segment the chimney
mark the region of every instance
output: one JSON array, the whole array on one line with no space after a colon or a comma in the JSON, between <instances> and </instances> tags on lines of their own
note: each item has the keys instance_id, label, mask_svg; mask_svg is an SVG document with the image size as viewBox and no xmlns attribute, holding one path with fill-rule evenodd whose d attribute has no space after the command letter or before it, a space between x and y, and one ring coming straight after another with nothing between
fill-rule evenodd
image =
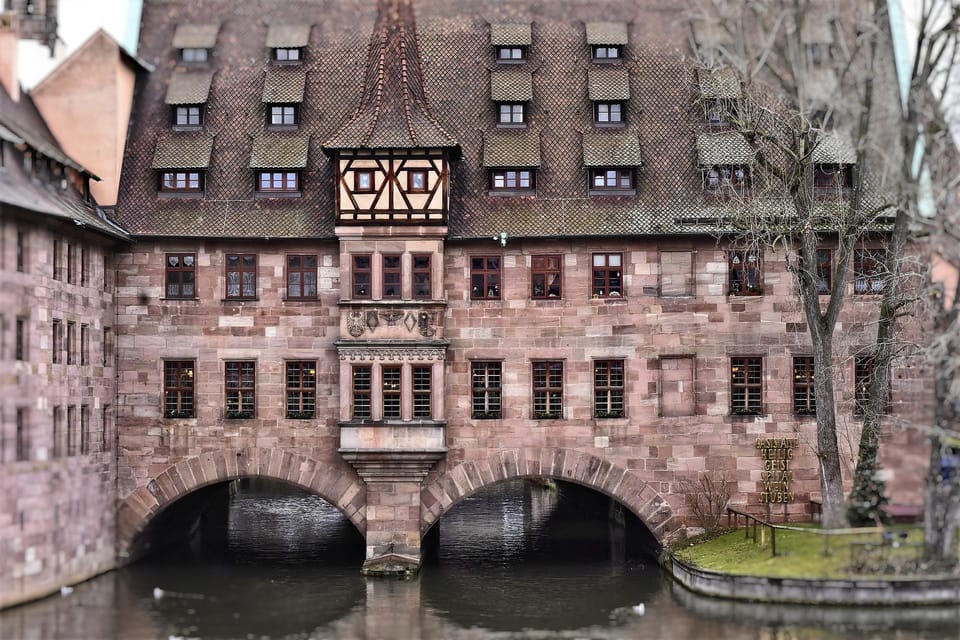
<instances>
[{"instance_id":1,"label":"chimney","mask_svg":"<svg viewBox=\"0 0 960 640\"><path fill-rule=\"evenodd\" d=\"M17 15L12 11L1 11L0 16L0 83L15 102L20 100L20 87L17 72L18 45L19 41L19 23Z\"/></svg>"}]
</instances>

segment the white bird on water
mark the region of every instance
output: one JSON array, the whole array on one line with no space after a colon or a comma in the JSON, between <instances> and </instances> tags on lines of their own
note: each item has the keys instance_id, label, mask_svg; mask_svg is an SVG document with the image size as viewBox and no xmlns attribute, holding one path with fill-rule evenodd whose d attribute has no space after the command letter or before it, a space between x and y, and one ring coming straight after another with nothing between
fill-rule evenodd
<instances>
[{"instance_id":1,"label":"white bird on water","mask_svg":"<svg viewBox=\"0 0 960 640\"><path fill-rule=\"evenodd\" d=\"M158 587L153 588L153 595L154 599L158 600L163 598L164 594L164 590Z\"/></svg>"},{"instance_id":2,"label":"white bird on water","mask_svg":"<svg viewBox=\"0 0 960 640\"><path fill-rule=\"evenodd\" d=\"M643 603L632 606L632 610L636 615L643 616L645 613L645 604Z\"/></svg>"}]
</instances>

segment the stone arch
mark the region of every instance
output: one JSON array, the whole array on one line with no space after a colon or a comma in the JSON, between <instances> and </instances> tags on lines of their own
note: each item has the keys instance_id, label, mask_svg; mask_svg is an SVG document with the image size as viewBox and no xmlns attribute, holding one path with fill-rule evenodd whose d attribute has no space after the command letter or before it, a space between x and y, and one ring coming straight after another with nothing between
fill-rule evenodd
<instances>
[{"instance_id":1,"label":"stone arch","mask_svg":"<svg viewBox=\"0 0 960 640\"><path fill-rule=\"evenodd\" d=\"M451 507L483 487L514 478L543 477L576 483L598 491L621 503L642 521L662 545L677 534L683 523L674 513L670 504L662 494L628 470L590 454L571 449L543 447L500 450L486 460L463 462L431 482L421 493L421 535L425 535L432 525Z\"/></svg>"},{"instance_id":2,"label":"stone arch","mask_svg":"<svg viewBox=\"0 0 960 640\"><path fill-rule=\"evenodd\" d=\"M171 465L121 500L117 512L117 541L118 555L121 560L127 559L134 539L160 511L187 494L203 487L244 477L265 477L292 484L318 495L340 510L354 525L361 535L365 535L366 528L364 484L348 465L331 462L322 462L307 456L281 449L261 449L255 448L233 449L228 448L185 458Z\"/></svg>"}]
</instances>

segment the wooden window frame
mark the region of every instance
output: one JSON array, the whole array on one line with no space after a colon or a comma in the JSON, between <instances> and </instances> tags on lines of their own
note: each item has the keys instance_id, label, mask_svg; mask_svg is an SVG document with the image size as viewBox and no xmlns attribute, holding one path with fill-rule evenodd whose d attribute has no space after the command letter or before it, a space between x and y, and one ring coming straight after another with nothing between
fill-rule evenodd
<instances>
[{"instance_id":1,"label":"wooden window frame","mask_svg":"<svg viewBox=\"0 0 960 640\"><path fill-rule=\"evenodd\" d=\"M26 328L26 318L22 317L17 317L15 320L15 360L20 361L26 360L27 351Z\"/></svg>"},{"instance_id":2,"label":"wooden window frame","mask_svg":"<svg viewBox=\"0 0 960 640\"><path fill-rule=\"evenodd\" d=\"M114 363L114 336L112 327L103 327L102 344L102 366L107 367L112 367Z\"/></svg>"},{"instance_id":3,"label":"wooden window frame","mask_svg":"<svg viewBox=\"0 0 960 640\"><path fill-rule=\"evenodd\" d=\"M497 125L501 127L525 127L527 124L527 103L520 101L515 102L501 102L497 103Z\"/></svg>"},{"instance_id":4,"label":"wooden window frame","mask_svg":"<svg viewBox=\"0 0 960 640\"><path fill-rule=\"evenodd\" d=\"M58 405L53 408L52 422L51 447L51 457L55 459L63 456L62 428L63 422L63 407Z\"/></svg>"},{"instance_id":5,"label":"wooden window frame","mask_svg":"<svg viewBox=\"0 0 960 640\"><path fill-rule=\"evenodd\" d=\"M535 192L536 188L536 170L532 168L518 168L514 169L490 169L490 189L491 193L515 194L531 194Z\"/></svg>"},{"instance_id":6,"label":"wooden window frame","mask_svg":"<svg viewBox=\"0 0 960 640\"><path fill-rule=\"evenodd\" d=\"M160 185L159 189L161 193L170 194L199 194L204 191L205 181L205 171L201 170L173 170L159 172L160 180Z\"/></svg>"},{"instance_id":7,"label":"wooden window frame","mask_svg":"<svg viewBox=\"0 0 960 640\"><path fill-rule=\"evenodd\" d=\"M63 271L62 241L59 239L54 239L52 247L52 270L53 280L62 281L64 276Z\"/></svg>"},{"instance_id":8,"label":"wooden window frame","mask_svg":"<svg viewBox=\"0 0 960 640\"><path fill-rule=\"evenodd\" d=\"M622 101L601 101L594 101L594 124L603 127L618 127L625 125L625 103ZM615 113L618 119L612 119Z\"/></svg>"},{"instance_id":9,"label":"wooden window frame","mask_svg":"<svg viewBox=\"0 0 960 640\"><path fill-rule=\"evenodd\" d=\"M563 360L539 360L532 363L533 418L538 420L553 419L561 419L563 415Z\"/></svg>"},{"instance_id":10,"label":"wooden window frame","mask_svg":"<svg viewBox=\"0 0 960 640\"><path fill-rule=\"evenodd\" d=\"M26 408L17 407L15 417L15 461L20 462L24 462L30 460L30 451Z\"/></svg>"},{"instance_id":11,"label":"wooden window frame","mask_svg":"<svg viewBox=\"0 0 960 640\"><path fill-rule=\"evenodd\" d=\"M240 361L224 361L224 418L229 419L250 419L255 417L256 405L256 361L240 360Z\"/></svg>"},{"instance_id":12,"label":"wooden window frame","mask_svg":"<svg viewBox=\"0 0 960 640\"><path fill-rule=\"evenodd\" d=\"M625 361L621 359L607 359L593 361L594 399L593 418L625 418L625 398L626 394L625 379Z\"/></svg>"},{"instance_id":13,"label":"wooden window frame","mask_svg":"<svg viewBox=\"0 0 960 640\"><path fill-rule=\"evenodd\" d=\"M403 410L403 393L403 369L401 365L385 365L380 368L381 380L381 417L386 420L394 419L401 419Z\"/></svg>"},{"instance_id":14,"label":"wooden window frame","mask_svg":"<svg viewBox=\"0 0 960 640\"><path fill-rule=\"evenodd\" d=\"M563 256L559 254L551 254L549 255L537 255L531 256L531 299L562 299L563 285Z\"/></svg>"},{"instance_id":15,"label":"wooden window frame","mask_svg":"<svg viewBox=\"0 0 960 640\"><path fill-rule=\"evenodd\" d=\"M407 172L407 193L429 193L429 175L427 169L409 169ZM418 180L421 186L417 186Z\"/></svg>"},{"instance_id":16,"label":"wooden window frame","mask_svg":"<svg viewBox=\"0 0 960 640\"><path fill-rule=\"evenodd\" d=\"M431 254L412 254L411 260L412 266L411 272L412 284L412 298L420 300L428 300L433 298L432 283L432 258Z\"/></svg>"},{"instance_id":17,"label":"wooden window frame","mask_svg":"<svg viewBox=\"0 0 960 640\"><path fill-rule=\"evenodd\" d=\"M164 360L163 365L164 397L163 416L168 419L181 418L195 418L194 390L195 386L195 360Z\"/></svg>"},{"instance_id":18,"label":"wooden window frame","mask_svg":"<svg viewBox=\"0 0 960 640\"><path fill-rule=\"evenodd\" d=\"M875 356L854 356L854 400L853 413L857 416L864 416L869 400L869 396L875 364ZM890 413L892 409L892 388L888 381L883 411L885 415Z\"/></svg>"},{"instance_id":19,"label":"wooden window frame","mask_svg":"<svg viewBox=\"0 0 960 640\"><path fill-rule=\"evenodd\" d=\"M623 269L623 252L596 252L591 255L592 283L592 297L602 299L624 297ZM611 258L615 258L619 261L619 265L611 264ZM602 259L604 264L598 264L598 259ZM615 273L619 275L610 275Z\"/></svg>"},{"instance_id":20,"label":"wooden window frame","mask_svg":"<svg viewBox=\"0 0 960 640\"><path fill-rule=\"evenodd\" d=\"M26 246L26 232L19 228L16 232L16 271L21 273L25 272L26 266L26 255L27 251ZM2 148L0 148L0 156L2 156ZM2 161L0 161L0 166L2 166Z\"/></svg>"},{"instance_id":21,"label":"wooden window frame","mask_svg":"<svg viewBox=\"0 0 960 640\"><path fill-rule=\"evenodd\" d=\"M373 258L372 254L351 254L351 297L354 299L372 299L372 290ZM361 261L366 261L364 265Z\"/></svg>"},{"instance_id":22,"label":"wooden window frame","mask_svg":"<svg viewBox=\"0 0 960 640\"><path fill-rule=\"evenodd\" d=\"M257 300L257 279L258 265L257 254L243 253L229 253L224 255L225 285L225 300ZM237 293L231 295L231 274L236 274ZM245 282L246 274L252 274L252 282ZM231 265L231 259L236 259L236 265ZM252 259L252 265L248 262Z\"/></svg>"},{"instance_id":23,"label":"wooden window frame","mask_svg":"<svg viewBox=\"0 0 960 640\"><path fill-rule=\"evenodd\" d=\"M591 58L594 63L619 63L623 61L624 49L623 45L595 44L591 46ZM612 51L616 55L610 55Z\"/></svg>"},{"instance_id":24,"label":"wooden window frame","mask_svg":"<svg viewBox=\"0 0 960 640\"><path fill-rule=\"evenodd\" d=\"M90 412L89 405L81 405L80 416L79 449L80 455L88 455L90 452Z\"/></svg>"},{"instance_id":25,"label":"wooden window frame","mask_svg":"<svg viewBox=\"0 0 960 640\"><path fill-rule=\"evenodd\" d=\"M520 64L526 61L527 57L527 47L520 45L508 45L504 46L497 46L495 52L497 62L501 64Z\"/></svg>"},{"instance_id":26,"label":"wooden window frame","mask_svg":"<svg viewBox=\"0 0 960 640\"><path fill-rule=\"evenodd\" d=\"M299 194L301 190L301 172L297 170L281 169L276 169L272 170L257 170L255 173L255 190L260 194Z\"/></svg>"},{"instance_id":27,"label":"wooden window frame","mask_svg":"<svg viewBox=\"0 0 960 640\"><path fill-rule=\"evenodd\" d=\"M172 108L172 124L175 129L188 130L200 129L203 126L204 104L200 103L199 104L177 105Z\"/></svg>"},{"instance_id":28,"label":"wooden window frame","mask_svg":"<svg viewBox=\"0 0 960 640\"><path fill-rule=\"evenodd\" d=\"M89 286L90 282L90 267L89 260L90 252L85 245L80 245L80 286Z\"/></svg>"},{"instance_id":29,"label":"wooden window frame","mask_svg":"<svg viewBox=\"0 0 960 640\"><path fill-rule=\"evenodd\" d=\"M274 47L272 51L272 59L275 63L293 65L303 63L303 47ZM291 57L291 53L295 54Z\"/></svg>"},{"instance_id":30,"label":"wooden window frame","mask_svg":"<svg viewBox=\"0 0 960 640\"><path fill-rule=\"evenodd\" d=\"M66 269L67 273L66 282L69 284L75 284L76 280L76 248L74 243L68 242L67 245Z\"/></svg>"},{"instance_id":31,"label":"wooden window frame","mask_svg":"<svg viewBox=\"0 0 960 640\"><path fill-rule=\"evenodd\" d=\"M286 300L315 300L318 296L318 268L319 262L317 254L287 254L285 262L286 266Z\"/></svg>"},{"instance_id":32,"label":"wooden window frame","mask_svg":"<svg viewBox=\"0 0 960 640\"><path fill-rule=\"evenodd\" d=\"M110 451L110 434L111 432L110 425L112 418L111 405L107 404L101 407L101 452L105 452Z\"/></svg>"},{"instance_id":33,"label":"wooden window frame","mask_svg":"<svg viewBox=\"0 0 960 640\"><path fill-rule=\"evenodd\" d=\"M372 369L371 365L351 365L351 388L352 392L351 413L353 419L370 419L372 416Z\"/></svg>"},{"instance_id":34,"label":"wooden window frame","mask_svg":"<svg viewBox=\"0 0 960 640\"><path fill-rule=\"evenodd\" d=\"M382 286L381 298L385 300L397 300L402 298L403 294L403 270L402 268L403 258L402 254L381 254L381 288Z\"/></svg>"},{"instance_id":35,"label":"wooden window frame","mask_svg":"<svg viewBox=\"0 0 960 640\"><path fill-rule=\"evenodd\" d=\"M286 419L313 419L316 414L317 374L316 361L287 361L285 365Z\"/></svg>"},{"instance_id":36,"label":"wooden window frame","mask_svg":"<svg viewBox=\"0 0 960 640\"><path fill-rule=\"evenodd\" d=\"M594 167L589 169L589 191L591 195L619 195L635 193L635 179L636 173L633 168L609 167ZM602 184L597 184L599 179Z\"/></svg>"},{"instance_id":37,"label":"wooden window frame","mask_svg":"<svg viewBox=\"0 0 960 640\"><path fill-rule=\"evenodd\" d=\"M89 364L89 325L85 324L80 324L80 365L85 366Z\"/></svg>"},{"instance_id":38,"label":"wooden window frame","mask_svg":"<svg viewBox=\"0 0 960 640\"><path fill-rule=\"evenodd\" d=\"M164 257L165 273L165 299L196 299L196 253L166 253ZM171 286L177 287L175 291L171 291ZM171 264L171 260L176 260L176 264ZM191 288L188 294L186 285ZM188 260L191 265L185 265ZM189 278L184 274L190 274Z\"/></svg>"},{"instance_id":39,"label":"wooden window frame","mask_svg":"<svg viewBox=\"0 0 960 640\"><path fill-rule=\"evenodd\" d=\"M727 281L728 287L728 296L763 296L763 280L762 257L758 251L738 250L727 251L728 275Z\"/></svg>"},{"instance_id":40,"label":"wooden window frame","mask_svg":"<svg viewBox=\"0 0 960 640\"><path fill-rule=\"evenodd\" d=\"M739 356L730 358L730 413L734 415L763 415L763 357L757 356Z\"/></svg>"},{"instance_id":41,"label":"wooden window frame","mask_svg":"<svg viewBox=\"0 0 960 640\"><path fill-rule=\"evenodd\" d=\"M205 47L185 47L180 50L179 54L180 62L188 64L205 64L209 62L210 54L210 49Z\"/></svg>"},{"instance_id":42,"label":"wooden window frame","mask_svg":"<svg viewBox=\"0 0 960 640\"><path fill-rule=\"evenodd\" d=\"M76 405L68 405L66 416L66 443L65 452L67 457L74 457L77 453L76 430L77 425L76 412Z\"/></svg>"},{"instance_id":43,"label":"wooden window frame","mask_svg":"<svg viewBox=\"0 0 960 640\"><path fill-rule=\"evenodd\" d=\"M412 415L414 419L432 419L432 393L433 381L432 366L426 366L414 366L411 368L412 388L412 398L413 402Z\"/></svg>"},{"instance_id":44,"label":"wooden window frame","mask_svg":"<svg viewBox=\"0 0 960 640\"><path fill-rule=\"evenodd\" d=\"M76 342L77 338L76 333L76 323L73 321L68 321L66 325L66 364L71 365L76 364Z\"/></svg>"},{"instance_id":45,"label":"wooden window frame","mask_svg":"<svg viewBox=\"0 0 960 640\"><path fill-rule=\"evenodd\" d=\"M502 375L503 363L499 361L472 361L471 366L472 396L472 419L502 419L502 389L503 379Z\"/></svg>"},{"instance_id":46,"label":"wooden window frame","mask_svg":"<svg viewBox=\"0 0 960 640\"><path fill-rule=\"evenodd\" d=\"M885 284L886 264L886 250L882 248L860 248L854 250L853 263L854 274L853 283L853 294L858 295L881 295Z\"/></svg>"},{"instance_id":47,"label":"wooden window frame","mask_svg":"<svg viewBox=\"0 0 960 640\"><path fill-rule=\"evenodd\" d=\"M266 124L268 128L294 128L300 125L300 106L295 103L268 103L266 110ZM280 121L275 121L278 116Z\"/></svg>"},{"instance_id":48,"label":"wooden window frame","mask_svg":"<svg viewBox=\"0 0 960 640\"><path fill-rule=\"evenodd\" d=\"M501 300L502 290L502 255L481 255L479 256L470 256L470 300Z\"/></svg>"},{"instance_id":49,"label":"wooden window frame","mask_svg":"<svg viewBox=\"0 0 960 640\"><path fill-rule=\"evenodd\" d=\"M794 356L793 361L793 413L797 415L816 415L815 389L814 362L813 356Z\"/></svg>"},{"instance_id":50,"label":"wooden window frame","mask_svg":"<svg viewBox=\"0 0 960 640\"><path fill-rule=\"evenodd\" d=\"M354 193L376 193L376 188L375 171L371 169L353 169L354 185ZM369 182L368 186L363 186L361 183L365 177Z\"/></svg>"}]
</instances>

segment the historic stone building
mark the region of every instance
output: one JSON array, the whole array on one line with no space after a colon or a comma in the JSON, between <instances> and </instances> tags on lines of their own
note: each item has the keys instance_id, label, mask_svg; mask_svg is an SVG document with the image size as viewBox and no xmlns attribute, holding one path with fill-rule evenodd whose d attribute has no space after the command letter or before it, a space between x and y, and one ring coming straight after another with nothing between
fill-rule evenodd
<instances>
[{"instance_id":1,"label":"historic stone building","mask_svg":"<svg viewBox=\"0 0 960 640\"><path fill-rule=\"evenodd\" d=\"M0 607L30 599L112 568L115 562L115 409L116 389L113 254L129 238L90 199L90 181L98 178L63 151L29 96L20 92L15 80L16 41L19 36L19 17L14 11L0 14L0 165L0 435ZM24 36L37 36L36 28ZM48 1L47 11L57 4Z\"/></svg>"},{"instance_id":2,"label":"historic stone building","mask_svg":"<svg viewBox=\"0 0 960 640\"><path fill-rule=\"evenodd\" d=\"M691 53L718 45L716 31L690 28L686 13L671 2L522 3L383 0L377 2L301 0L277 4L188 0L144 3L139 56L152 69L137 89L115 216L133 240L115 253L117 383L117 549L121 563L139 552L156 515L197 488L256 474L307 487L340 508L366 537L369 569L417 565L422 537L450 506L486 485L511 477L550 477L581 483L625 504L662 541L692 522L682 481L722 470L735 484L734 503L759 512L769 503L803 517L818 492L811 345L784 250L751 251L732 246L717 229L734 196L747 196L754 155L740 136L724 125L717 104L738 101L741 89L735 75L697 75ZM877 308L873 246L858 247L838 352L838 415L856 431L856 392L869 377L870 318ZM893 501L916 501L925 457L921 437L902 429L885 452ZM839 134L817 157L825 176L819 196L842 203L855 159ZM925 420L923 382L902 366L894 376L890 407L897 425ZM787 482L769 488L757 441L794 440ZM810 52L831 50L833 31L825 25L803 29ZM830 239L826 235L817 270L825 282L833 275ZM895 93L892 59L876 74Z\"/></svg>"}]
</instances>

